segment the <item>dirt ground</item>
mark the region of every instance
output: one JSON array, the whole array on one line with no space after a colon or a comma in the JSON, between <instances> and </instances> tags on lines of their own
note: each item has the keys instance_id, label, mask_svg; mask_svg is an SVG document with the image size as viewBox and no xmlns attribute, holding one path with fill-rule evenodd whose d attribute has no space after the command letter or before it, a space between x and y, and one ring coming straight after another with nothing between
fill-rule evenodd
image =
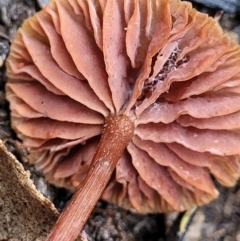
<instances>
[{"instance_id":1,"label":"dirt ground","mask_svg":"<svg viewBox=\"0 0 240 241\"><path fill-rule=\"evenodd\" d=\"M85 232L87 233L89 241L164 241L162 240L171 241L205 241L209 240L220 241L240 241L240 181L234 188L225 188L216 183L221 194L218 199L208 205L198 208L193 215L189 218L190 222L185 228L185 232L179 233L179 223L183 222L183 213L165 214L138 215L122 209L102 201L99 201L85 227ZM4 140L9 150L19 157L19 154L13 144L15 137L14 133L10 130L8 105L4 97L4 84L6 80L4 62L8 53L12 38L23 21L29 16L40 10L46 1L40 0L0 0L0 138ZM203 12L207 12L213 16L221 9L222 3L224 1L226 8L221 19L221 24L226 30L235 32L240 38L240 5L227 5L234 2L230 0L224 0L212 1L216 3L210 6L208 1L200 0L196 0L193 5ZM25 165L25 168L31 171L33 179L38 189L53 202L60 211L72 195L64 189L58 189L48 184L40 174L35 172L32 166Z\"/></svg>"}]
</instances>

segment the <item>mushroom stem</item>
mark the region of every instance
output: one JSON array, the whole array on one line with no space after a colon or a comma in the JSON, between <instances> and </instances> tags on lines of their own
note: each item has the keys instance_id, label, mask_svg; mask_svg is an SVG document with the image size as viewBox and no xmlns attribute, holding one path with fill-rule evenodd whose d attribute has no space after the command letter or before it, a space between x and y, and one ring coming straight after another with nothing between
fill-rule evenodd
<instances>
[{"instance_id":1,"label":"mushroom stem","mask_svg":"<svg viewBox=\"0 0 240 241\"><path fill-rule=\"evenodd\" d=\"M82 229L90 214L100 197L106 186L118 161L122 154L126 146L132 137L134 129L134 124L127 116L123 115L107 116L101 139L92 161L90 168L82 184L78 186L77 190L63 211L48 237L46 241L71 241L76 239L81 229Z\"/></svg>"}]
</instances>

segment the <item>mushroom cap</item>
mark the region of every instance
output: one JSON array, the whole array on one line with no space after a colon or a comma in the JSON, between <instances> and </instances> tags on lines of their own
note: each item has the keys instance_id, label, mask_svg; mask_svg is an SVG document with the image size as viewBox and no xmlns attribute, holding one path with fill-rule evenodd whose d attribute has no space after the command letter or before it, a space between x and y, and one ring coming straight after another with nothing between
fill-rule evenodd
<instances>
[{"instance_id":1,"label":"mushroom cap","mask_svg":"<svg viewBox=\"0 0 240 241\"><path fill-rule=\"evenodd\" d=\"M7 71L8 81L6 85L7 98L10 103L12 126L25 146L29 147L31 153L28 159L54 184L74 190L83 181L99 141L105 118L110 115L125 114L133 120L135 127L134 136L126 148L102 196L106 200L140 213L159 212L188 209L195 205L202 205L217 197L218 193L212 181L212 175L222 184L228 186L234 185L240 174L240 104L240 47L225 34L214 19L193 9L190 3L177 0L53 0L43 10L26 20L15 36L7 62Z\"/></svg>"}]
</instances>

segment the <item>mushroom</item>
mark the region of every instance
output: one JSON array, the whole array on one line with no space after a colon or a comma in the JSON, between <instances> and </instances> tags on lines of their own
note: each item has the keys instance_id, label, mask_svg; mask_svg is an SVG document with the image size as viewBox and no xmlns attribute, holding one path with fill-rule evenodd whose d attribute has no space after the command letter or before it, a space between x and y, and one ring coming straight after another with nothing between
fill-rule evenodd
<instances>
[{"instance_id":1,"label":"mushroom","mask_svg":"<svg viewBox=\"0 0 240 241\"><path fill-rule=\"evenodd\" d=\"M29 159L52 183L76 191L47 240L73 240L83 226L94 205L100 197L128 209L141 213L165 212L175 210L180 211L210 202L219 195L212 181L212 175L222 184L228 186L234 185L240 174L240 104L240 47L225 34L214 19L193 9L190 3L177 0L83 0L53 0L43 10L26 20L15 36L7 62L7 71L8 81L6 85L7 98L10 103L12 126L23 143L30 151Z\"/></svg>"}]
</instances>

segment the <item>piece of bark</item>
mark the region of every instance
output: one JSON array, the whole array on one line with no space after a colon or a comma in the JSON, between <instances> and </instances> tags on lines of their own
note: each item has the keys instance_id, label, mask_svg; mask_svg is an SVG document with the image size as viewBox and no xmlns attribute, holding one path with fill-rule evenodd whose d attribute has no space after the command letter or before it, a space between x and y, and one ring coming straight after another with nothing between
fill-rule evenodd
<instances>
[{"instance_id":1,"label":"piece of bark","mask_svg":"<svg viewBox=\"0 0 240 241\"><path fill-rule=\"evenodd\" d=\"M0 139L0 240L6 240L11 241L20 240L37 241L44 240L47 234L52 226L58 218L58 212L50 201L43 196L35 187L30 178L30 173L24 170L22 166L14 156L9 152L7 150L2 141Z\"/></svg>"}]
</instances>

